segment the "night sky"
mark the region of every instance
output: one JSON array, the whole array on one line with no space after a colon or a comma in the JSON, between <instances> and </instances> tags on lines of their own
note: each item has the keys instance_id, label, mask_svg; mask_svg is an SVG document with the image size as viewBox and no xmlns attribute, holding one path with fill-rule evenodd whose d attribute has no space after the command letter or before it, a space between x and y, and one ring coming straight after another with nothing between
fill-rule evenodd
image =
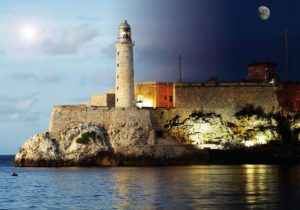
<instances>
[{"instance_id":1,"label":"night sky","mask_svg":"<svg viewBox=\"0 0 300 210\"><path fill-rule=\"evenodd\" d=\"M300 52L300 42L299 14L300 1L292 0L153 0L117 0L111 1L87 0L83 1L69 0L33 0L21 1L1 0L0 15L0 89L0 154L15 154L25 141L34 134L47 130L53 105L62 104L76 104L89 101L92 94L104 93L115 85L115 48L114 43L117 39L117 27L125 18L132 27L133 39L136 43L134 50L135 82L154 81L165 81L172 82L178 80L178 55L182 54L182 77L184 82L202 82L212 77L218 77L219 81L237 81L246 77L247 70L244 66L255 61L270 61L278 64L276 69L281 79L285 79L285 38L283 33L285 29L285 16L287 16L290 39L290 80L300 80L300 75L298 71ZM258 17L257 8L264 5L271 9L271 17L265 22Z\"/></svg>"}]
</instances>

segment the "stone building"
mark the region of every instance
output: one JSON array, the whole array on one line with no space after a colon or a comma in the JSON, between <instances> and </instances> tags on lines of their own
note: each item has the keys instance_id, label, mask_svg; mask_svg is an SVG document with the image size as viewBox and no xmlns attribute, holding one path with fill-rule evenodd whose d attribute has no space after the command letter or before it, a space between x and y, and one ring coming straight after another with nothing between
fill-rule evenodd
<instances>
[{"instance_id":1,"label":"stone building","mask_svg":"<svg viewBox=\"0 0 300 210\"><path fill-rule=\"evenodd\" d=\"M273 79L277 80L278 79L278 75L275 73L274 69L277 65L273 63L269 62L253 62L255 63L244 66L248 69L247 80L248 81L256 82L263 81L270 81Z\"/></svg>"},{"instance_id":2,"label":"stone building","mask_svg":"<svg viewBox=\"0 0 300 210\"><path fill-rule=\"evenodd\" d=\"M136 106L139 107L165 107L169 108L174 107L174 93L173 83L161 82L143 82L141 83L135 83L135 92Z\"/></svg>"}]
</instances>

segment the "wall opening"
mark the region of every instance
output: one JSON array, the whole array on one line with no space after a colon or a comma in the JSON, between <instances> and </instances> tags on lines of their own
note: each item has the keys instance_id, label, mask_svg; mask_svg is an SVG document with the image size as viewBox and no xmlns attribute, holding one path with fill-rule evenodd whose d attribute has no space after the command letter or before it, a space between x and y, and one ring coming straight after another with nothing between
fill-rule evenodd
<instances>
[{"instance_id":1,"label":"wall opening","mask_svg":"<svg viewBox=\"0 0 300 210\"><path fill-rule=\"evenodd\" d=\"M159 138L163 137L163 131L161 130L156 130L155 133L157 138Z\"/></svg>"}]
</instances>

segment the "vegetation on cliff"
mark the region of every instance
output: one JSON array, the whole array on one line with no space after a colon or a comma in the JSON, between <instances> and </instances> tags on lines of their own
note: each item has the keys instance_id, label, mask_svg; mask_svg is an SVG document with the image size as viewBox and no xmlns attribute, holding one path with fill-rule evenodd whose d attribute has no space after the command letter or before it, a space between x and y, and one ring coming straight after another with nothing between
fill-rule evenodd
<instances>
[{"instance_id":1,"label":"vegetation on cliff","mask_svg":"<svg viewBox=\"0 0 300 210\"><path fill-rule=\"evenodd\" d=\"M96 138L96 132L94 131L90 131L92 132L86 132L81 135L81 137L77 138L76 143L87 145L88 144L90 140L95 140Z\"/></svg>"}]
</instances>

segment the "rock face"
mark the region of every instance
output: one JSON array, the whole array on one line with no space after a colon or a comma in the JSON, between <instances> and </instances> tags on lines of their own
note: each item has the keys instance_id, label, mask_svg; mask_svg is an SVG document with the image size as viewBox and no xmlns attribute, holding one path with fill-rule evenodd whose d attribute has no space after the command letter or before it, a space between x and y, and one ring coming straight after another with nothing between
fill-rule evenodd
<instances>
[{"instance_id":1,"label":"rock face","mask_svg":"<svg viewBox=\"0 0 300 210\"><path fill-rule=\"evenodd\" d=\"M300 124L296 118L289 122L282 120L280 122L275 117L262 114L239 114L229 120L219 115L212 113L203 114L198 111L176 109L170 110L156 109L158 110L127 108L87 107L83 105L76 106L56 106L51 116L49 129L45 132L35 135L25 142L20 151L15 157L14 166L89 166L112 165L170 165L207 163L211 157L209 152L204 148L217 149L223 149L250 146L258 144L265 144L273 140L281 139L282 130L299 130ZM173 117L178 113L183 113L179 116ZM282 126L286 122L289 126Z\"/></svg>"},{"instance_id":2,"label":"rock face","mask_svg":"<svg viewBox=\"0 0 300 210\"><path fill-rule=\"evenodd\" d=\"M93 108L86 110L81 106L77 109L74 107L59 107L53 111L50 124L50 128L45 132L35 135L25 142L18 154L15 156L14 165L17 166L75 166L120 165L167 165L190 164L195 161L200 162L208 159L207 151L200 151L189 145L178 144L168 145L159 145L156 140L155 133L151 123L149 110L129 109L127 112L121 109L99 109Z\"/></svg>"},{"instance_id":3,"label":"rock face","mask_svg":"<svg viewBox=\"0 0 300 210\"><path fill-rule=\"evenodd\" d=\"M272 140L278 140L280 136L277 130L277 122L274 117L261 116L257 115L247 115L237 116L232 119L232 121L224 121L221 116L212 113L208 114L197 113L193 113L181 123L179 121L177 116L166 125L170 134L183 143L193 144L203 148L207 147L215 149L220 149L228 147L234 147L246 145L247 146L252 146L256 144L265 144Z\"/></svg>"},{"instance_id":4,"label":"rock face","mask_svg":"<svg viewBox=\"0 0 300 210\"><path fill-rule=\"evenodd\" d=\"M58 141L50 136L49 132L45 132L35 135L25 142L19 153L15 156L15 164L19 166L24 166L22 165L31 166L52 166L85 165L93 165L93 162L97 156L101 153L109 153L112 149L107 138L104 130L96 126L91 123L84 123L86 124L81 124L71 129L67 133L66 138L62 141ZM83 143L82 138L86 134L93 134L86 137L86 141Z\"/></svg>"}]
</instances>

